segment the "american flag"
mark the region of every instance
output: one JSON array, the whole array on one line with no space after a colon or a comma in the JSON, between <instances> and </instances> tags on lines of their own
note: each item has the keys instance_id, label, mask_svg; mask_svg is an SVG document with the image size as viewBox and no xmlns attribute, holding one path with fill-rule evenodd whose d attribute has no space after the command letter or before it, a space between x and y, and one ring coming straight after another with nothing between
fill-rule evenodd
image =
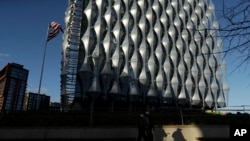
<instances>
[{"instance_id":1,"label":"american flag","mask_svg":"<svg viewBox=\"0 0 250 141\"><path fill-rule=\"evenodd\" d=\"M59 34L60 31L63 32L63 30L60 24L57 23L53 21L53 22L50 23L47 37L47 41L48 41L55 37Z\"/></svg>"}]
</instances>

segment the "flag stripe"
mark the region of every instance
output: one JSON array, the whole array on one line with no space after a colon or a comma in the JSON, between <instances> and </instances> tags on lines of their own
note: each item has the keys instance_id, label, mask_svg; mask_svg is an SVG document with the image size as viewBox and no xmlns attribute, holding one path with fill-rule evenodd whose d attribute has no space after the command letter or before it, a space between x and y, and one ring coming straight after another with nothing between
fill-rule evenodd
<instances>
[{"instance_id":1,"label":"flag stripe","mask_svg":"<svg viewBox=\"0 0 250 141\"><path fill-rule=\"evenodd\" d=\"M51 22L49 26L49 29L47 35L47 41L48 41L57 36L61 30L63 33L63 31L60 24L59 24L55 22Z\"/></svg>"}]
</instances>

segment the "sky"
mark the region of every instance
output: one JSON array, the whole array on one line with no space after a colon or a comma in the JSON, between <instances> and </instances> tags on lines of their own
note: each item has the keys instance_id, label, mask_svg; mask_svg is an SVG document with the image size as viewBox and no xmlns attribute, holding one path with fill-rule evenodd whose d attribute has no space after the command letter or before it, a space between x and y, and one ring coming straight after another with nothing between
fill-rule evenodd
<instances>
[{"instance_id":1,"label":"sky","mask_svg":"<svg viewBox=\"0 0 250 141\"><path fill-rule=\"evenodd\" d=\"M42 64L43 54L45 46L48 26L49 22L55 21L65 27L64 16L65 18L65 12L68 4L68 0L0 0L0 20L1 18L0 27L0 70L8 63L14 62L23 65L29 72L27 88L27 92L33 92L37 93L39 85ZM44 93L50 96L52 102L60 102L60 78L62 42L62 32L59 35L48 42L47 47L43 76L42 81L41 93ZM230 88L229 99L229 106L250 105L250 79L249 66L245 65L241 67L237 68L237 66L240 62L235 60L238 54L230 54L226 56L227 65L228 83ZM213 0L216 10L220 10L222 6L222 0ZM228 5L235 0L226 0Z\"/></svg>"},{"instance_id":2,"label":"sky","mask_svg":"<svg viewBox=\"0 0 250 141\"><path fill-rule=\"evenodd\" d=\"M37 93L39 85L42 63L43 56L47 35L48 24L53 21L54 21L60 24L64 27L65 24L64 21L65 12L68 4L68 0L0 0L0 20L1 18L0 27L0 67L1 69L8 63L14 62L22 65L29 70L28 82L27 87L27 92L33 92ZM41 92L51 96L51 101L56 102L60 102L60 68L62 45L62 32L58 36L50 40L47 44L47 48L41 87Z\"/></svg>"}]
</instances>

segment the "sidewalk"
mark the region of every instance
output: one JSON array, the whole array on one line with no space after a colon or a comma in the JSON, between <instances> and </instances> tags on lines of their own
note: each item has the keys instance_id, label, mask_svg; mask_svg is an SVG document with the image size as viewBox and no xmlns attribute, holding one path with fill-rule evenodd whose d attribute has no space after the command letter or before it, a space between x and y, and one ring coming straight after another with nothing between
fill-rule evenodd
<instances>
[{"instance_id":1,"label":"sidewalk","mask_svg":"<svg viewBox=\"0 0 250 141\"><path fill-rule=\"evenodd\" d=\"M93 127L91 128L85 127L34 127L24 128L26 127L7 128L0 127L0 140L5 139L62 139L77 140L79 139L95 141L102 140L106 140L110 141L114 140L125 141L135 141L137 136L137 127ZM154 133L155 141L177 141L175 140L182 141L203 141L219 139L222 140L229 140L229 126L225 125L204 125L200 126L192 125L168 125L166 126L157 126Z\"/></svg>"}]
</instances>

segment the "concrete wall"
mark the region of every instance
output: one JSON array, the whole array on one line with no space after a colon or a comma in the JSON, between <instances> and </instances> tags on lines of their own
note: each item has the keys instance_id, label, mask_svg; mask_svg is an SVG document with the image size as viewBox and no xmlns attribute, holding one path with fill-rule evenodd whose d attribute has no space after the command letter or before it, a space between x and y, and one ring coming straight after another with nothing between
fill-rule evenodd
<instances>
[{"instance_id":1,"label":"concrete wall","mask_svg":"<svg viewBox=\"0 0 250 141\"><path fill-rule=\"evenodd\" d=\"M53 138L60 139L123 139L128 139L132 141L135 141L137 134L137 127L94 127L90 128L86 127L41 127L23 128L25 127L19 128L6 128L0 127L0 139L55 139ZM213 139L218 138L229 139L229 126L225 125L206 125L202 126L188 125L170 125L166 126L159 126L156 128L154 133L155 141L176 141L174 140L183 141L193 141L205 139Z\"/></svg>"}]
</instances>

